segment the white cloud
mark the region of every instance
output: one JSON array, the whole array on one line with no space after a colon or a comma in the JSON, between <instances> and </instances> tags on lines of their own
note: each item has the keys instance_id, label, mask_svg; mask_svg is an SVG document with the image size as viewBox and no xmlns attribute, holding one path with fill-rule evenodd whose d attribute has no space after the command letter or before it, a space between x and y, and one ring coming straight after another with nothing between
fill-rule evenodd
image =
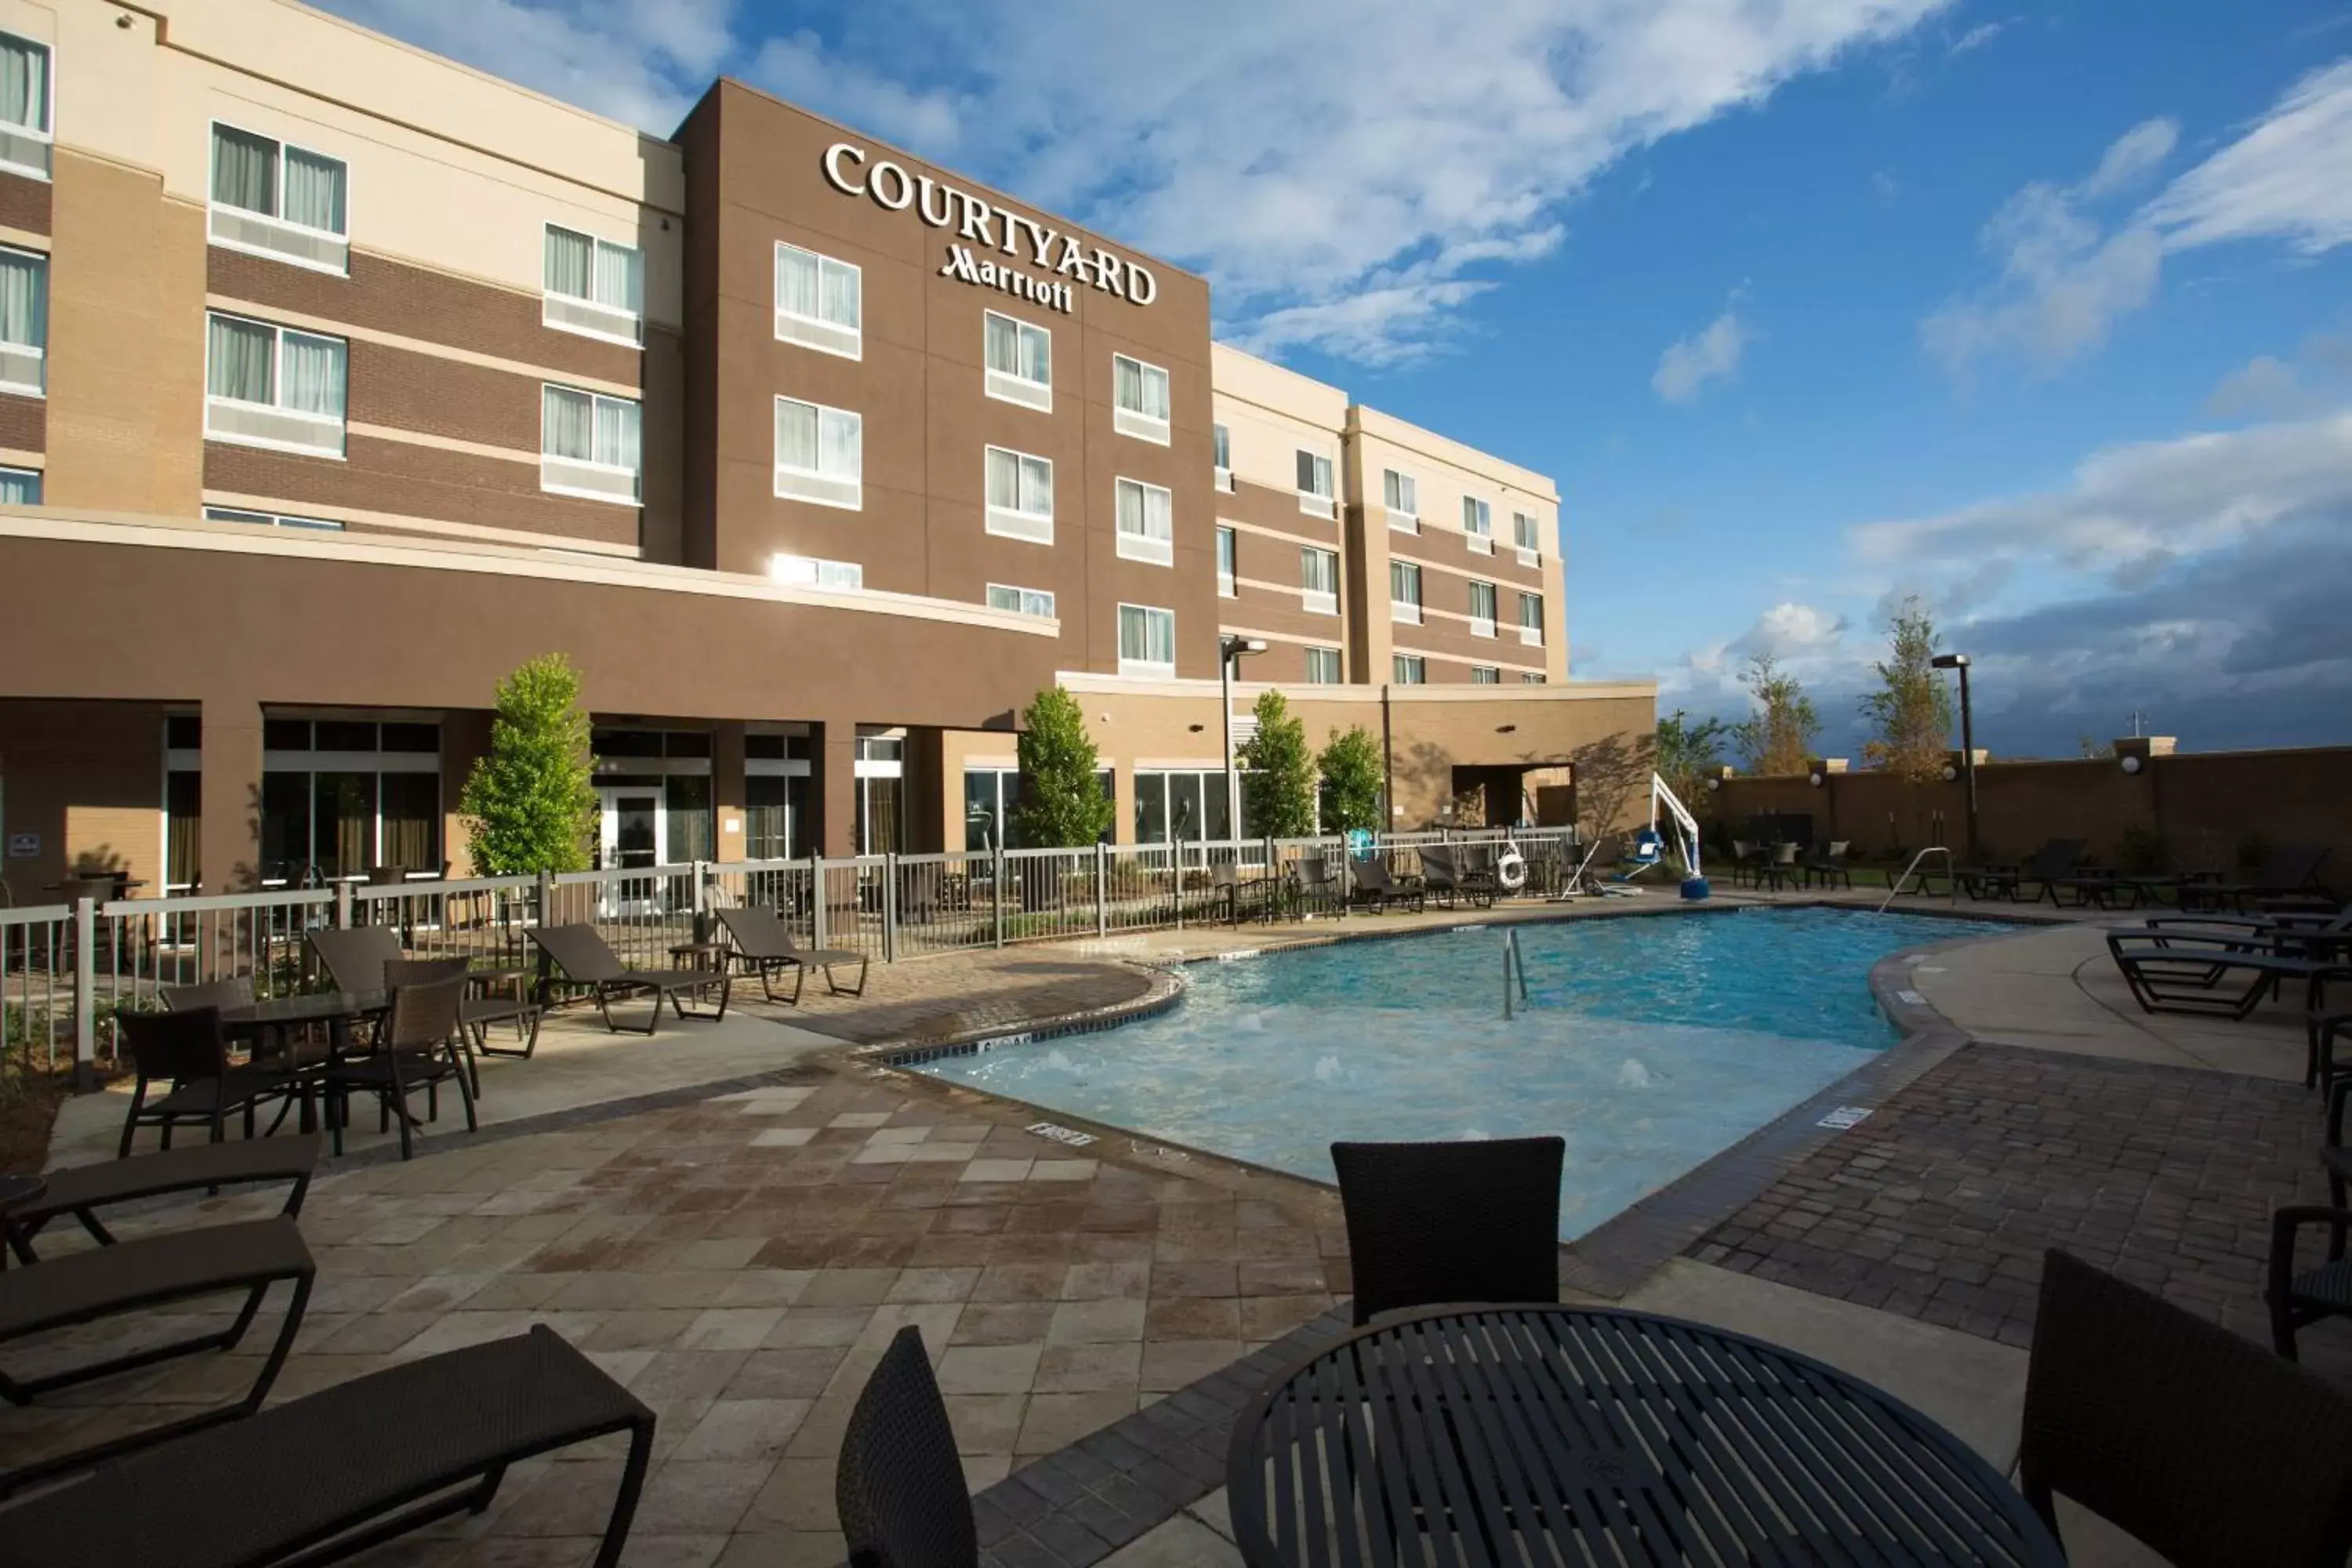
<instances>
[{"instance_id":1,"label":"white cloud","mask_svg":"<svg viewBox=\"0 0 2352 1568\"><path fill-rule=\"evenodd\" d=\"M2243 136L2174 182L2147 209L2147 217L2166 231L2169 247L2179 249L2236 239L2263 237L2286 240L2306 254L2315 254L2352 240L2352 59L2307 74Z\"/></svg>"},{"instance_id":2,"label":"white cloud","mask_svg":"<svg viewBox=\"0 0 2352 1568\"><path fill-rule=\"evenodd\" d=\"M1763 655L1783 662L1827 653L1838 646L1849 623L1844 617L1811 605L1785 601L1766 610L1749 629L1730 644L1727 651L1742 659Z\"/></svg>"},{"instance_id":3,"label":"white cloud","mask_svg":"<svg viewBox=\"0 0 2352 1568\"><path fill-rule=\"evenodd\" d=\"M1668 345L1662 354L1651 384L1659 396L1671 403L1690 403L1710 382L1729 379L1737 371L1752 333L1738 316L1736 300L1706 327Z\"/></svg>"},{"instance_id":4,"label":"white cloud","mask_svg":"<svg viewBox=\"0 0 2352 1568\"><path fill-rule=\"evenodd\" d=\"M1953 56L1965 55L1987 45L2008 27L2009 23L2002 21L1983 23L1971 27L1951 44L1948 53Z\"/></svg>"},{"instance_id":5,"label":"white cloud","mask_svg":"<svg viewBox=\"0 0 2352 1568\"><path fill-rule=\"evenodd\" d=\"M2093 174L2077 188L2085 199L2095 199L2129 188L2154 172L2168 157L2179 139L2178 122L2165 117L2142 121L2108 146Z\"/></svg>"},{"instance_id":6,"label":"white cloud","mask_svg":"<svg viewBox=\"0 0 2352 1568\"><path fill-rule=\"evenodd\" d=\"M822 99L835 116L878 136L919 148L940 159L950 158L960 142L961 121L958 103L949 92L914 90L828 52L814 33L804 31L770 37L761 44L743 77L754 85L792 101L812 103Z\"/></svg>"}]
</instances>

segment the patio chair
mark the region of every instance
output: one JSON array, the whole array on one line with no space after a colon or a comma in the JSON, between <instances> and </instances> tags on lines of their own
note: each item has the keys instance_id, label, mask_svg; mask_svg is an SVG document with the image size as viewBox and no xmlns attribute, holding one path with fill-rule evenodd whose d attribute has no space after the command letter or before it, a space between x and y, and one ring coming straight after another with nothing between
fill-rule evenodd
<instances>
[{"instance_id":1,"label":"patio chair","mask_svg":"<svg viewBox=\"0 0 2352 1568\"><path fill-rule=\"evenodd\" d=\"M272 1284L290 1282L294 1289L278 1337L243 1400L48 1458L0 1474L0 1498L34 1482L90 1468L98 1461L258 1411L297 1335L316 1275L315 1265L292 1216L203 1226L131 1240L0 1272L0 1345L131 1313L242 1289L247 1298L230 1325L21 1378L0 1371L0 1399L21 1407L48 1393L201 1351L234 1349L249 1328ZM0 1552L22 1550L18 1512L0 1514ZM176 1552L114 1559L122 1562L177 1561ZM15 1561L58 1563L69 1560L32 1555Z\"/></svg>"},{"instance_id":2,"label":"patio chair","mask_svg":"<svg viewBox=\"0 0 2352 1568\"><path fill-rule=\"evenodd\" d=\"M437 1089L442 1082L455 1079L469 1131L478 1130L469 1068L462 1054L466 1038L461 1015L467 960L394 960L383 964L384 983L393 1002L368 1054L331 1061L324 1076L333 1150L340 1156L352 1092L374 1094L379 1105L381 1132L397 1117L402 1160L412 1158L414 1121L407 1100L420 1087L428 1094L428 1118L437 1120Z\"/></svg>"},{"instance_id":3,"label":"patio chair","mask_svg":"<svg viewBox=\"0 0 2352 1568\"><path fill-rule=\"evenodd\" d=\"M2237 883L2193 882L2182 884L2181 894L2185 908L2189 901L2218 910L2230 904L2243 913L2251 903L2296 900L2297 896L2319 891L2318 872L2332 854L2329 846L2284 846L2272 851L2251 880Z\"/></svg>"},{"instance_id":4,"label":"patio chair","mask_svg":"<svg viewBox=\"0 0 2352 1568\"><path fill-rule=\"evenodd\" d=\"M645 971L627 968L589 924L530 928L528 934L568 982L590 989L609 1031L654 1034L657 1027L662 1000L667 997L677 1018L716 1021L725 1016L732 980L726 970ZM643 1030L626 1030L614 1021L609 1009L612 999L651 992L654 1010ZM715 1013L689 1012L678 999L681 994L700 994L716 984L720 996Z\"/></svg>"},{"instance_id":5,"label":"patio chair","mask_svg":"<svg viewBox=\"0 0 2352 1568\"><path fill-rule=\"evenodd\" d=\"M1464 892L1476 907L1492 908L1503 892L1496 868L1504 845L1489 842L1460 845L1454 850L1457 877Z\"/></svg>"},{"instance_id":6,"label":"patio chair","mask_svg":"<svg viewBox=\"0 0 2352 1568\"><path fill-rule=\"evenodd\" d=\"M977 1568L978 1552L975 1520L952 1428L918 1327L900 1327L857 1398L841 1445L836 1469L836 1510L852 1568Z\"/></svg>"},{"instance_id":7,"label":"patio chair","mask_svg":"<svg viewBox=\"0 0 2352 1568\"><path fill-rule=\"evenodd\" d=\"M1230 861L1215 865L1211 875L1213 896L1225 902L1229 924L1236 927L1246 919L1272 920L1274 905L1269 878L1246 876L1246 868Z\"/></svg>"},{"instance_id":8,"label":"patio chair","mask_svg":"<svg viewBox=\"0 0 2352 1568\"><path fill-rule=\"evenodd\" d=\"M2352 1402L2315 1377L2219 1326L2053 1248L2046 1253L2028 1373L2019 1459L2020 1489L2055 1534L2054 1494L2063 1494L2181 1568L2338 1568L2352 1547Z\"/></svg>"},{"instance_id":9,"label":"patio chair","mask_svg":"<svg viewBox=\"0 0 2352 1568\"><path fill-rule=\"evenodd\" d=\"M336 989L354 994L387 990L384 975L388 965L409 960L407 952L391 926L373 925L338 929L322 927L309 933L309 943ZM471 1051L530 1059L534 1053L542 1010L527 997L493 995L480 990L487 979L467 967L461 970L468 983L459 1013ZM512 1024L521 1043L519 1047L493 1047L488 1041L488 1030L492 1024ZM468 1068L473 1093L478 1098L481 1086L478 1068L469 1059Z\"/></svg>"},{"instance_id":10,"label":"patio chair","mask_svg":"<svg viewBox=\"0 0 2352 1568\"><path fill-rule=\"evenodd\" d=\"M1342 915L1349 904L1349 892L1324 853L1311 848L1303 852L1293 868L1297 903L1301 913L1308 915L1320 910Z\"/></svg>"},{"instance_id":11,"label":"patio chair","mask_svg":"<svg viewBox=\"0 0 2352 1568\"><path fill-rule=\"evenodd\" d=\"M291 1183L282 1214L298 1216L320 1152L320 1138L312 1132L287 1136L210 1143L123 1159L54 1169L43 1173L44 1189L37 1198L18 1204L0 1215L0 1235L7 1245L0 1253L0 1268L5 1268L10 1253L24 1265L38 1261L33 1241L51 1221L70 1215L95 1243L112 1247L117 1239L98 1216L99 1209L179 1193L279 1181Z\"/></svg>"},{"instance_id":12,"label":"patio chair","mask_svg":"<svg viewBox=\"0 0 2352 1568\"><path fill-rule=\"evenodd\" d=\"M1850 890L1853 886L1848 858L1851 841L1835 840L1818 847L1801 863L1806 887L1842 887Z\"/></svg>"},{"instance_id":13,"label":"patio chair","mask_svg":"<svg viewBox=\"0 0 2352 1568\"><path fill-rule=\"evenodd\" d=\"M789 927L775 911L764 909L722 908L717 913L734 946L733 957L760 977L764 999L775 1002L772 978L778 969L790 968L796 982L787 1002L796 1006L801 1001L807 973L812 968L822 972L829 994L863 996L868 977L869 959L864 952L839 949L808 949L798 946ZM859 967L856 987L845 988L836 982L834 968L855 962Z\"/></svg>"},{"instance_id":14,"label":"patio chair","mask_svg":"<svg viewBox=\"0 0 2352 1568\"><path fill-rule=\"evenodd\" d=\"M1774 845L1754 869L1754 879L1759 889L1784 890L1796 883L1800 877L1800 846L1791 841Z\"/></svg>"},{"instance_id":15,"label":"patio chair","mask_svg":"<svg viewBox=\"0 0 2352 1568\"><path fill-rule=\"evenodd\" d=\"M241 1112L246 1138L255 1137L257 1109L273 1100L282 1101L278 1122L306 1089L278 1068L231 1065L217 1005L204 1005L157 1013L119 1013L116 1017L118 1036L133 1066L134 1086L117 1154L127 1159L140 1127L159 1128L162 1148L169 1150L175 1127L192 1124L205 1126L212 1143L224 1141L227 1117ZM149 1099L158 1083L168 1083L168 1089Z\"/></svg>"},{"instance_id":16,"label":"patio chair","mask_svg":"<svg viewBox=\"0 0 2352 1568\"><path fill-rule=\"evenodd\" d=\"M2047 895L2054 904L2056 897L2049 885L2052 879L2070 877L2086 848L2087 841L2080 838L2053 838L2020 865L1995 864L1958 867L1951 874L1969 898L1979 900L2004 898L2013 901L2021 900L2024 884L2037 884L2034 902Z\"/></svg>"},{"instance_id":17,"label":"patio chair","mask_svg":"<svg viewBox=\"0 0 2352 1568\"><path fill-rule=\"evenodd\" d=\"M1341 1194L1354 1275L1353 1321L1361 1327L1381 1313L1433 1304L1551 1302L1559 1300L1559 1211L1565 1140L1554 1137L1437 1142L1335 1142L1329 1147Z\"/></svg>"},{"instance_id":18,"label":"patio chair","mask_svg":"<svg viewBox=\"0 0 2352 1568\"><path fill-rule=\"evenodd\" d=\"M1465 893L1453 852L1447 846L1428 844L1420 850L1421 875L1426 898L1450 909L1463 900Z\"/></svg>"},{"instance_id":19,"label":"patio chair","mask_svg":"<svg viewBox=\"0 0 2352 1568\"><path fill-rule=\"evenodd\" d=\"M2232 933L2166 929L2113 931L2105 938L2110 952L2133 995L2145 1011L2246 1017L2263 999L2292 980L2305 984L2306 1011L2323 1013L2326 984L2332 980L2352 980L2352 966L2339 958L2287 957L2264 942ZM2224 988L2222 982L2234 976L2248 977L2242 988Z\"/></svg>"},{"instance_id":20,"label":"patio chair","mask_svg":"<svg viewBox=\"0 0 2352 1568\"><path fill-rule=\"evenodd\" d=\"M1350 858L1347 867L1355 882L1349 907L1367 906L1384 911L1394 905L1408 904L1417 913L1425 909L1425 893L1423 880L1418 876L1400 879L1391 874L1384 861L1377 856L1362 859Z\"/></svg>"},{"instance_id":21,"label":"patio chair","mask_svg":"<svg viewBox=\"0 0 2352 1568\"><path fill-rule=\"evenodd\" d=\"M1742 885L1743 881L1755 879L1760 862L1760 850L1759 846L1748 840L1735 838L1731 842L1730 872L1732 886L1737 887Z\"/></svg>"},{"instance_id":22,"label":"patio chair","mask_svg":"<svg viewBox=\"0 0 2352 1568\"><path fill-rule=\"evenodd\" d=\"M624 1551L650 1456L656 1417L646 1405L544 1324L524 1333L405 1362L152 1450L9 1510L0 1532L0 1568L103 1568L133 1563L199 1568L322 1563L344 1558L443 1518L487 1510L512 1465L611 1434L628 1433L628 1453L594 1564L614 1568Z\"/></svg>"}]
</instances>

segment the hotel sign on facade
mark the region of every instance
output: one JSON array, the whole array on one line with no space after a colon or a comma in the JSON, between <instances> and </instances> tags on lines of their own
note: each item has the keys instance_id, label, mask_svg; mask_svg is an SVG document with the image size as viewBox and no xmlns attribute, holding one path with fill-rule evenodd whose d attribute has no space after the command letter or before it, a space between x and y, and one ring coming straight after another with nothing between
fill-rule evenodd
<instances>
[{"instance_id":1,"label":"hotel sign on facade","mask_svg":"<svg viewBox=\"0 0 2352 1568\"><path fill-rule=\"evenodd\" d=\"M1067 314L1074 309L1074 286L1090 287L1139 306L1150 306L1158 295L1157 279L1149 268L1102 248L1081 246L1080 239L926 175L914 175L888 159L869 163L864 149L841 142L828 147L821 159L825 178L836 190L852 196L865 196L889 211L915 210L928 226L951 231L939 275L1000 290ZM1026 268L1035 268L1052 275L1042 279Z\"/></svg>"}]
</instances>

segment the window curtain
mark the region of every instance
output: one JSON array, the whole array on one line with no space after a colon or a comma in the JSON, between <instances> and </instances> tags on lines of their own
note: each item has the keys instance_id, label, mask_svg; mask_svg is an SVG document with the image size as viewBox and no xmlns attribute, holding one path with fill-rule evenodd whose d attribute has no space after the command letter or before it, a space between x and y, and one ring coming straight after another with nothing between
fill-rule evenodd
<instances>
[{"instance_id":1,"label":"window curtain","mask_svg":"<svg viewBox=\"0 0 2352 1568\"><path fill-rule=\"evenodd\" d=\"M285 220L337 235L345 234L345 166L341 162L290 147L285 151Z\"/></svg>"},{"instance_id":2,"label":"window curtain","mask_svg":"<svg viewBox=\"0 0 2352 1568\"><path fill-rule=\"evenodd\" d=\"M861 275L857 268L840 263L827 261L820 268L821 295L820 314L824 321L849 329L859 329L861 313Z\"/></svg>"},{"instance_id":3,"label":"window curtain","mask_svg":"<svg viewBox=\"0 0 2352 1568\"><path fill-rule=\"evenodd\" d=\"M1050 383L1051 337L1046 331L1032 328L1022 328L1017 331L1017 374L1024 379L1042 384Z\"/></svg>"},{"instance_id":4,"label":"window curtain","mask_svg":"<svg viewBox=\"0 0 2352 1568\"><path fill-rule=\"evenodd\" d=\"M223 205L268 216L277 216L277 142L223 126L215 126L214 140L213 199Z\"/></svg>"},{"instance_id":5,"label":"window curtain","mask_svg":"<svg viewBox=\"0 0 2352 1568\"><path fill-rule=\"evenodd\" d=\"M346 345L339 340L288 331L282 333L281 406L340 419L344 416Z\"/></svg>"},{"instance_id":6,"label":"window curtain","mask_svg":"<svg viewBox=\"0 0 2352 1568\"><path fill-rule=\"evenodd\" d=\"M1420 601L1420 582L1418 569L1407 563L1391 562L1391 596L1393 601L1405 604L1418 605Z\"/></svg>"},{"instance_id":7,"label":"window curtain","mask_svg":"<svg viewBox=\"0 0 2352 1568\"><path fill-rule=\"evenodd\" d=\"M544 284L548 292L576 299L590 299L593 243L589 237L550 226L545 231L544 258Z\"/></svg>"},{"instance_id":8,"label":"window curtain","mask_svg":"<svg viewBox=\"0 0 2352 1568\"><path fill-rule=\"evenodd\" d=\"M1543 614L1542 600L1540 596L1522 594L1519 598L1519 624L1524 627L1540 628L1543 623Z\"/></svg>"},{"instance_id":9,"label":"window curtain","mask_svg":"<svg viewBox=\"0 0 2352 1568\"><path fill-rule=\"evenodd\" d=\"M824 411L821 425L820 471L829 478L855 479L862 475L862 422L856 415L828 409Z\"/></svg>"},{"instance_id":10,"label":"window curtain","mask_svg":"<svg viewBox=\"0 0 2352 1568\"><path fill-rule=\"evenodd\" d=\"M1118 357L1115 362L1115 401L1117 406L1132 411L1144 412L1143 373L1141 365L1136 362Z\"/></svg>"},{"instance_id":11,"label":"window curtain","mask_svg":"<svg viewBox=\"0 0 2352 1568\"><path fill-rule=\"evenodd\" d=\"M0 121L46 132L48 128L47 78L48 50L41 45L14 38L0 38Z\"/></svg>"},{"instance_id":12,"label":"window curtain","mask_svg":"<svg viewBox=\"0 0 2352 1568\"><path fill-rule=\"evenodd\" d=\"M436 871L441 864L438 774L425 773L387 773L380 775L382 863L409 871Z\"/></svg>"},{"instance_id":13,"label":"window curtain","mask_svg":"<svg viewBox=\"0 0 2352 1568\"><path fill-rule=\"evenodd\" d=\"M1041 516L1051 516L1053 510L1052 470L1050 463L1043 459L1023 457L1019 460L1019 505L1023 510Z\"/></svg>"},{"instance_id":14,"label":"window curtain","mask_svg":"<svg viewBox=\"0 0 2352 1568\"><path fill-rule=\"evenodd\" d=\"M593 460L594 436L593 400L589 395L570 389L550 386L543 388L543 455L578 460Z\"/></svg>"},{"instance_id":15,"label":"window curtain","mask_svg":"<svg viewBox=\"0 0 2352 1568\"><path fill-rule=\"evenodd\" d=\"M1140 486L1129 481L1120 481L1116 488L1117 526L1118 532L1139 535L1145 531L1143 518L1143 493Z\"/></svg>"},{"instance_id":16,"label":"window curtain","mask_svg":"<svg viewBox=\"0 0 2352 1568\"><path fill-rule=\"evenodd\" d=\"M1155 539L1167 540L1171 537L1171 493L1166 489L1145 486L1142 489L1143 532Z\"/></svg>"},{"instance_id":17,"label":"window curtain","mask_svg":"<svg viewBox=\"0 0 2352 1568\"><path fill-rule=\"evenodd\" d=\"M266 405L273 402L275 332L266 326L215 315L208 320L208 391L213 395Z\"/></svg>"},{"instance_id":18,"label":"window curtain","mask_svg":"<svg viewBox=\"0 0 2352 1568\"><path fill-rule=\"evenodd\" d=\"M818 411L814 405L781 399L777 406L776 440L776 462L779 467L812 472L818 471Z\"/></svg>"},{"instance_id":19,"label":"window curtain","mask_svg":"<svg viewBox=\"0 0 2352 1568\"><path fill-rule=\"evenodd\" d=\"M1006 318L991 314L985 318L985 354L987 368L1005 374L1017 374L1019 363L1019 334L1016 323Z\"/></svg>"},{"instance_id":20,"label":"window curtain","mask_svg":"<svg viewBox=\"0 0 2352 1568\"><path fill-rule=\"evenodd\" d=\"M17 469L0 469L0 504L14 505L39 505L42 499L42 476L38 471Z\"/></svg>"},{"instance_id":21,"label":"window curtain","mask_svg":"<svg viewBox=\"0 0 2352 1568\"><path fill-rule=\"evenodd\" d=\"M1473 618L1491 623L1495 620L1496 610L1496 592L1493 585L1486 583L1473 582L1470 585L1470 609Z\"/></svg>"},{"instance_id":22,"label":"window curtain","mask_svg":"<svg viewBox=\"0 0 2352 1568\"><path fill-rule=\"evenodd\" d=\"M1213 427L1214 466L1220 468L1230 468L1230 451L1229 432L1226 426L1218 425Z\"/></svg>"},{"instance_id":23,"label":"window curtain","mask_svg":"<svg viewBox=\"0 0 2352 1568\"><path fill-rule=\"evenodd\" d=\"M1538 526L1535 518L1526 513L1514 513L1515 542L1519 548L1535 549L1538 542Z\"/></svg>"},{"instance_id":24,"label":"window curtain","mask_svg":"<svg viewBox=\"0 0 2352 1568\"><path fill-rule=\"evenodd\" d=\"M1150 416L1164 420L1168 418L1170 411L1169 379L1165 371L1145 370L1141 377L1141 411Z\"/></svg>"},{"instance_id":25,"label":"window curtain","mask_svg":"<svg viewBox=\"0 0 2352 1568\"><path fill-rule=\"evenodd\" d=\"M1138 607L1123 605L1119 609L1119 655L1124 658L1139 660L1145 658L1146 634L1144 627L1144 611Z\"/></svg>"},{"instance_id":26,"label":"window curtain","mask_svg":"<svg viewBox=\"0 0 2352 1568\"><path fill-rule=\"evenodd\" d=\"M1017 510L1019 502L1019 459L1014 454L992 447L987 453L987 505L1001 510Z\"/></svg>"},{"instance_id":27,"label":"window curtain","mask_svg":"<svg viewBox=\"0 0 2352 1568\"><path fill-rule=\"evenodd\" d=\"M0 342L38 349L46 345L46 258L23 253L0 251Z\"/></svg>"},{"instance_id":28,"label":"window curtain","mask_svg":"<svg viewBox=\"0 0 2352 1568\"><path fill-rule=\"evenodd\" d=\"M641 312L642 287L642 254L632 247L599 241L593 245L593 299L597 303L633 313Z\"/></svg>"},{"instance_id":29,"label":"window curtain","mask_svg":"<svg viewBox=\"0 0 2352 1568\"><path fill-rule=\"evenodd\" d=\"M806 318L819 318L820 287L818 259L814 254L790 247L779 247L776 282L777 308L789 313Z\"/></svg>"},{"instance_id":30,"label":"window curtain","mask_svg":"<svg viewBox=\"0 0 2352 1568\"><path fill-rule=\"evenodd\" d=\"M637 405L622 400L599 398L593 402L594 429L594 461L635 472L638 469L640 454L640 411Z\"/></svg>"},{"instance_id":31,"label":"window curtain","mask_svg":"<svg viewBox=\"0 0 2352 1568\"><path fill-rule=\"evenodd\" d=\"M1302 551L1304 585L1310 591L1324 593L1336 593L1336 556L1330 552L1314 547L1304 547Z\"/></svg>"}]
</instances>

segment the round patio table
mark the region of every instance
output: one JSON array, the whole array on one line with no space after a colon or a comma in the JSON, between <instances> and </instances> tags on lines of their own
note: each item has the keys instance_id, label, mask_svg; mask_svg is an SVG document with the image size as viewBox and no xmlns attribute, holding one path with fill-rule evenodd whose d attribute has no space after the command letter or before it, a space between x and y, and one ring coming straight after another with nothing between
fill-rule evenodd
<instances>
[{"instance_id":1,"label":"round patio table","mask_svg":"<svg viewBox=\"0 0 2352 1568\"><path fill-rule=\"evenodd\" d=\"M1967 1446L1906 1405L1818 1362L1746 1336L1643 1312L1539 1306L1444 1308L1389 1318L1315 1352L1263 1391L1236 1419L1228 1457L1229 1503L1238 1542L1251 1568L1605 1563L1947 1564L2063 1565L2061 1548L2025 1500Z\"/></svg>"}]
</instances>

